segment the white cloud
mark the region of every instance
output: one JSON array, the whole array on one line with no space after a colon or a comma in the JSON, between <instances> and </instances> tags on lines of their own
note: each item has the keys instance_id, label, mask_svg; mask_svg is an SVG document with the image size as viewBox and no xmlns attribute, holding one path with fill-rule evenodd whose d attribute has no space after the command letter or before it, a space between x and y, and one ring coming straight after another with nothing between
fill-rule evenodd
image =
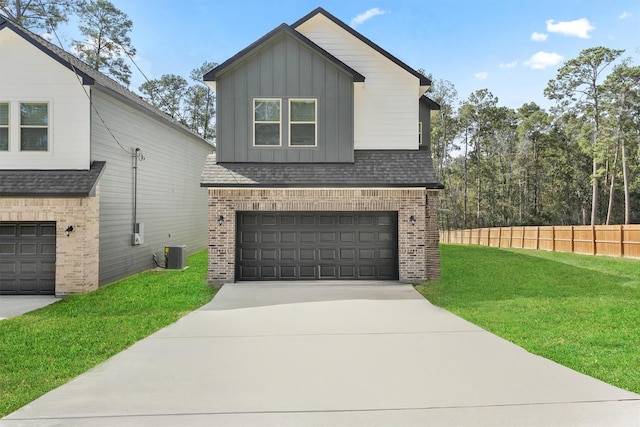
<instances>
[{"instance_id":1,"label":"white cloud","mask_svg":"<svg viewBox=\"0 0 640 427\"><path fill-rule=\"evenodd\" d=\"M474 74L474 77L479 80L485 80L487 79L489 74L485 71L486 72L478 72Z\"/></svg>"},{"instance_id":2,"label":"white cloud","mask_svg":"<svg viewBox=\"0 0 640 427\"><path fill-rule=\"evenodd\" d=\"M381 15L386 13L387 12L376 7L371 9L370 9L365 12L358 15L354 18L351 21L350 26L354 27L368 20L377 15Z\"/></svg>"},{"instance_id":3,"label":"white cloud","mask_svg":"<svg viewBox=\"0 0 640 427\"><path fill-rule=\"evenodd\" d=\"M536 41L546 41L548 37L548 34L543 33L533 32L531 35L531 40Z\"/></svg>"},{"instance_id":4,"label":"white cloud","mask_svg":"<svg viewBox=\"0 0 640 427\"><path fill-rule=\"evenodd\" d=\"M561 21L557 23L552 19L546 21L546 28L548 32L559 33L568 36L573 36L585 39L590 38L589 32L596 28L585 18L572 21Z\"/></svg>"},{"instance_id":5,"label":"white cloud","mask_svg":"<svg viewBox=\"0 0 640 427\"><path fill-rule=\"evenodd\" d=\"M550 66L556 65L562 61L563 57L556 53L549 53L541 51L532 56L531 58L523 63L524 65L533 69L544 69Z\"/></svg>"},{"instance_id":6,"label":"white cloud","mask_svg":"<svg viewBox=\"0 0 640 427\"><path fill-rule=\"evenodd\" d=\"M624 11L620 16L619 14L619 19L625 19L631 17L632 15L631 13Z\"/></svg>"},{"instance_id":7,"label":"white cloud","mask_svg":"<svg viewBox=\"0 0 640 427\"><path fill-rule=\"evenodd\" d=\"M500 68L506 69L510 68L514 68L517 66L518 62L516 61L511 61L513 62L506 63L502 63L498 66L500 66Z\"/></svg>"}]
</instances>

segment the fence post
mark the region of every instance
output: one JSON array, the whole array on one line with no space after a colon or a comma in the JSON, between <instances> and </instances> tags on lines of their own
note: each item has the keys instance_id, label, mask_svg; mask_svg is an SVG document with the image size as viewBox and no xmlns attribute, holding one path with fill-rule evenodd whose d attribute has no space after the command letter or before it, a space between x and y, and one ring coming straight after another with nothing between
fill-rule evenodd
<instances>
[{"instance_id":1,"label":"fence post","mask_svg":"<svg viewBox=\"0 0 640 427\"><path fill-rule=\"evenodd\" d=\"M522 239L521 248L525 249L524 243L525 245L525 228L523 225L522 230Z\"/></svg>"},{"instance_id":2,"label":"fence post","mask_svg":"<svg viewBox=\"0 0 640 427\"><path fill-rule=\"evenodd\" d=\"M501 241L502 231L502 227L499 228L498 239L498 248L501 248Z\"/></svg>"},{"instance_id":3,"label":"fence post","mask_svg":"<svg viewBox=\"0 0 640 427\"><path fill-rule=\"evenodd\" d=\"M624 257L624 225L620 225L620 256L623 257Z\"/></svg>"},{"instance_id":4,"label":"fence post","mask_svg":"<svg viewBox=\"0 0 640 427\"><path fill-rule=\"evenodd\" d=\"M596 245L596 232L595 225L593 225L591 226L592 230L592 239L593 247L592 254L595 255L597 254Z\"/></svg>"},{"instance_id":5,"label":"fence post","mask_svg":"<svg viewBox=\"0 0 640 427\"><path fill-rule=\"evenodd\" d=\"M572 224L571 229L570 239L571 243L571 253L574 253L574 227Z\"/></svg>"},{"instance_id":6,"label":"fence post","mask_svg":"<svg viewBox=\"0 0 640 427\"><path fill-rule=\"evenodd\" d=\"M552 244L552 251L555 252L555 226L551 226Z\"/></svg>"},{"instance_id":7,"label":"fence post","mask_svg":"<svg viewBox=\"0 0 640 427\"><path fill-rule=\"evenodd\" d=\"M540 226L537 226L536 231L536 250L539 250L540 236Z\"/></svg>"}]
</instances>

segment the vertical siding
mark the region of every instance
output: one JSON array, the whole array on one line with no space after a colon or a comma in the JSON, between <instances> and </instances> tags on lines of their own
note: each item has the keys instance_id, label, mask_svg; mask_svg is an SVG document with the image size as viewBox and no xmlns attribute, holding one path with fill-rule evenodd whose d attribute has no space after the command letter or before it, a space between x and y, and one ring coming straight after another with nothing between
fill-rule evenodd
<instances>
[{"instance_id":1,"label":"vertical siding","mask_svg":"<svg viewBox=\"0 0 640 427\"><path fill-rule=\"evenodd\" d=\"M365 84L356 84L354 104L355 112L355 149L418 149L417 127L418 115L419 79L414 76L353 36L322 15L318 14L295 29L338 58L365 76Z\"/></svg>"},{"instance_id":2,"label":"vertical siding","mask_svg":"<svg viewBox=\"0 0 640 427\"><path fill-rule=\"evenodd\" d=\"M199 186L201 171L207 155L213 152L213 148L198 138L189 135L166 124L160 119L141 112L103 92L93 89L92 100L107 125L127 151L117 145L94 112L92 118L92 160L106 160L106 169L101 179L100 210L100 284L106 284L118 279L153 267L152 254L156 253L163 262L163 248L168 245L186 245L188 253L203 249L207 246L208 214L207 191ZM146 160L138 162L138 190L137 221L144 223L144 244L137 246L131 246L133 219L133 159L131 151L139 147Z\"/></svg>"},{"instance_id":3,"label":"vertical siding","mask_svg":"<svg viewBox=\"0 0 640 427\"><path fill-rule=\"evenodd\" d=\"M293 37L284 34L269 42L223 76L219 76L216 83L218 119L217 157L219 162L353 162L353 86L352 77ZM305 97L317 99L317 147L309 148L289 147L288 110L288 98ZM253 148L253 101L255 97L282 98L281 146L272 148L267 147Z\"/></svg>"}]
</instances>

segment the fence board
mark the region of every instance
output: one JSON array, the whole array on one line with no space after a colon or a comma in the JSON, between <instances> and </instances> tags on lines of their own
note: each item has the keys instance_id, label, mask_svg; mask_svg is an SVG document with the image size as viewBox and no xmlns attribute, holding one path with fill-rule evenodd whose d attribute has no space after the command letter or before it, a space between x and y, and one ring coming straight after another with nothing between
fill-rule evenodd
<instances>
[{"instance_id":1,"label":"fence board","mask_svg":"<svg viewBox=\"0 0 640 427\"><path fill-rule=\"evenodd\" d=\"M632 225L596 226L539 226L486 228L440 231L440 241L448 243L469 244L495 247L535 249L562 252L572 252L580 254L601 255L635 258L640 258L640 224Z\"/></svg>"}]
</instances>

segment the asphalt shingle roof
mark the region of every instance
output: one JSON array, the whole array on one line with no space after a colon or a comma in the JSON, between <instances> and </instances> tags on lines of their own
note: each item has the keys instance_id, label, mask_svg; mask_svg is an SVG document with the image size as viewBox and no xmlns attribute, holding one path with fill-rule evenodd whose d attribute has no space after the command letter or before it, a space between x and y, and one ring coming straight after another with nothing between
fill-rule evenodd
<instances>
[{"instance_id":1,"label":"asphalt shingle roof","mask_svg":"<svg viewBox=\"0 0 640 427\"><path fill-rule=\"evenodd\" d=\"M99 179L105 167L106 161L94 161L89 170L0 170L0 197L86 197L92 195Z\"/></svg>"},{"instance_id":2,"label":"asphalt shingle roof","mask_svg":"<svg viewBox=\"0 0 640 427\"><path fill-rule=\"evenodd\" d=\"M215 154L208 156L201 178L201 187L357 187L413 187L442 188L434 172L430 150L355 150L354 155L354 163L227 163L217 164Z\"/></svg>"}]
</instances>

